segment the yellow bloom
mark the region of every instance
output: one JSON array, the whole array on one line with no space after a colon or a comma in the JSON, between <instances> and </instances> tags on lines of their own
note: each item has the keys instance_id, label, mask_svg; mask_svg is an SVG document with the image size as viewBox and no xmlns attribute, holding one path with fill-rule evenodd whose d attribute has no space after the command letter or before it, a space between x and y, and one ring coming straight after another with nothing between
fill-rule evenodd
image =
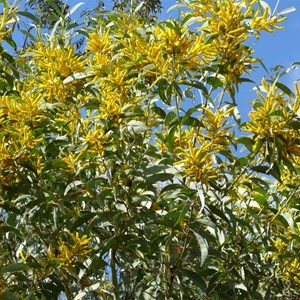
<instances>
[{"instance_id":1,"label":"yellow bloom","mask_svg":"<svg viewBox=\"0 0 300 300\"><path fill-rule=\"evenodd\" d=\"M10 7L8 10L6 5L5 2L1 5L3 5L2 12L0 16L0 42L2 42L3 38L12 32L12 28L7 28L7 25L11 25L11 24L15 23L15 19L13 18L19 7L20 6L14 7Z\"/></svg>"},{"instance_id":2,"label":"yellow bloom","mask_svg":"<svg viewBox=\"0 0 300 300\"><path fill-rule=\"evenodd\" d=\"M208 186L210 179L214 179L218 177L216 170L216 167L213 166L213 158L210 152L212 146L210 142L204 141L200 147L194 146L194 143L190 140L188 144L188 149L183 148L179 147L177 149L178 154L181 159L174 164L182 167L184 173L184 177L189 177L188 183L195 182L200 182Z\"/></svg>"},{"instance_id":3,"label":"yellow bloom","mask_svg":"<svg viewBox=\"0 0 300 300\"><path fill-rule=\"evenodd\" d=\"M89 129L84 139L88 146L88 150L92 152L94 152L102 156L107 148L110 141L110 139L107 133L105 133L103 128L99 125L95 124L93 128Z\"/></svg>"},{"instance_id":4,"label":"yellow bloom","mask_svg":"<svg viewBox=\"0 0 300 300\"><path fill-rule=\"evenodd\" d=\"M110 31L107 31L103 33L91 33L88 38L87 46L86 47L86 51L90 50L91 51L96 54L97 53L99 53L107 55L111 52L112 42L109 32Z\"/></svg>"},{"instance_id":5,"label":"yellow bloom","mask_svg":"<svg viewBox=\"0 0 300 300\"><path fill-rule=\"evenodd\" d=\"M69 46L62 48L53 42L49 45L44 44L41 42L39 42L36 47L33 47L27 50L37 54L31 58L36 61L38 67L42 72L49 73L49 71L54 74L60 76L61 78L65 78L73 74L83 72L85 69L85 62L82 58L82 56L76 55L74 52L75 50L73 46Z\"/></svg>"},{"instance_id":6,"label":"yellow bloom","mask_svg":"<svg viewBox=\"0 0 300 300\"><path fill-rule=\"evenodd\" d=\"M285 17L274 16L270 16L269 6L266 6L264 11L262 15L260 17L259 15L261 12L261 10L257 10L250 24L251 28L255 29L258 32L264 30L268 32L273 32L275 28L276 29L282 29L284 28L276 24L280 23L286 19ZM255 35L258 37L258 34Z\"/></svg>"},{"instance_id":7,"label":"yellow bloom","mask_svg":"<svg viewBox=\"0 0 300 300\"><path fill-rule=\"evenodd\" d=\"M92 250L89 245L92 238L88 238L86 234L80 237L78 231L75 235L69 231L67 231L68 235L70 236L72 240L70 243L66 242L63 242L61 239L59 242L59 255L56 257L60 260L60 265L64 268L72 268L76 263L77 262L81 262ZM54 255L52 249L49 249L48 253L48 257L54 257Z\"/></svg>"},{"instance_id":8,"label":"yellow bloom","mask_svg":"<svg viewBox=\"0 0 300 300\"><path fill-rule=\"evenodd\" d=\"M203 113L201 117L201 121L205 129L203 133L205 137L209 139L211 142L215 151L219 151L227 149L228 145L229 138L230 136L229 131L232 126L228 126L227 117L231 114L234 109L234 107L226 110L224 106L222 109L216 110L214 113L212 110L204 108ZM199 137L203 137L200 135L198 135L198 142L201 143Z\"/></svg>"},{"instance_id":9,"label":"yellow bloom","mask_svg":"<svg viewBox=\"0 0 300 300\"><path fill-rule=\"evenodd\" d=\"M264 96L261 92L257 92L260 99L260 104L256 106L255 111L250 111L249 116L252 122L251 123L247 123L245 131L253 133L257 135L261 138L275 137L279 134L284 134L287 125L287 121L290 119L290 115L287 109L287 101L284 97L284 92L277 93L278 89L276 86L267 84L265 79L262 80L262 86L267 96ZM276 110L280 110L280 114L276 114Z\"/></svg>"}]
</instances>

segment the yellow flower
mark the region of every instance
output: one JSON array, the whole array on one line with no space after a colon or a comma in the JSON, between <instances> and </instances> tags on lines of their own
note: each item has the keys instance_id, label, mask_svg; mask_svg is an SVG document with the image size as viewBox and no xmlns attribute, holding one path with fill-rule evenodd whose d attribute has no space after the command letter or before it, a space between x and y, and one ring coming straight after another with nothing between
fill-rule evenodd
<instances>
[{"instance_id":1,"label":"yellow flower","mask_svg":"<svg viewBox=\"0 0 300 300\"><path fill-rule=\"evenodd\" d=\"M112 42L109 32L110 31L107 31L103 33L91 33L88 38L87 46L86 47L86 51L90 50L91 51L96 54L97 53L99 53L107 55L111 52Z\"/></svg>"},{"instance_id":2,"label":"yellow flower","mask_svg":"<svg viewBox=\"0 0 300 300\"><path fill-rule=\"evenodd\" d=\"M224 107L213 112L211 109L204 108L203 113L201 117L201 121L205 129L204 133L205 137L209 139L211 142L215 151L219 151L227 149L228 145L229 138L230 136L229 131L232 126L228 126L226 119L231 113L234 109L234 107L227 109ZM203 137L200 135L198 135L198 142L201 143L199 137Z\"/></svg>"},{"instance_id":3,"label":"yellow flower","mask_svg":"<svg viewBox=\"0 0 300 300\"><path fill-rule=\"evenodd\" d=\"M195 182L197 183L200 182L206 185L209 185L209 180L214 179L218 177L216 167L213 166L213 158L210 153L212 146L210 142L204 141L200 147L195 146L193 142L189 141L188 145L188 149L183 148L179 147L177 148L178 156L182 158L174 164L182 167L184 173L184 177L189 177L188 183Z\"/></svg>"},{"instance_id":4,"label":"yellow flower","mask_svg":"<svg viewBox=\"0 0 300 300\"><path fill-rule=\"evenodd\" d=\"M30 48L27 50L37 54L31 58L36 61L38 67L42 72L49 73L49 71L57 76L60 76L61 78L65 78L73 74L83 72L85 69L85 60L82 59L82 56L75 54L74 46L69 46L62 48L58 46L54 41L49 45L40 42L34 47Z\"/></svg>"},{"instance_id":5,"label":"yellow flower","mask_svg":"<svg viewBox=\"0 0 300 300\"><path fill-rule=\"evenodd\" d=\"M281 27L276 24L280 23L286 19L285 17L274 16L270 16L269 6L266 6L264 11L262 15L260 16L258 15L262 12L259 8L256 12L256 13L252 19L251 24L250 22L250 27L254 29L258 32L264 30L268 32L273 32L275 28L276 29L283 29L282 25ZM256 36L258 37L258 35L256 32Z\"/></svg>"},{"instance_id":6,"label":"yellow flower","mask_svg":"<svg viewBox=\"0 0 300 300\"><path fill-rule=\"evenodd\" d=\"M89 129L84 139L88 146L88 150L92 152L94 152L102 156L107 148L110 141L110 139L108 135L100 125L95 124L93 128Z\"/></svg>"},{"instance_id":7,"label":"yellow flower","mask_svg":"<svg viewBox=\"0 0 300 300\"><path fill-rule=\"evenodd\" d=\"M86 234L80 237L78 232L74 234L69 231L67 231L68 234L71 238L73 240L69 243L70 242L65 242L61 240L59 242L59 255L56 257L59 259L61 267L64 268L72 268L77 262L81 262L92 250L89 244L90 244L91 238L88 238ZM51 246L48 251L48 257L55 257Z\"/></svg>"},{"instance_id":8,"label":"yellow flower","mask_svg":"<svg viewBox=\"0 0 300 300\"><path fill-rule=\"evenodd\" d=\"M280 134L284 134L284 135L288 120L290 119L290 114L287 109L287 101L284 97L284 93L282 92L278 93L278 88L273 85L268 85L265 79L263 77L262 83L262 87L266 94L265 97L261 92L257 92L261 102L257 102L255 111L250 111L249 116L252 122L247 122L245 131L247 131L256 134L259 138L263 139L264 138L275 137ZM277 115L276 111L281 111Z\"/></svg>"},{"instance_id":9,"label":"yellow flower","mask_svg":"<svg viewBox=\"0 0 300 300\"><path fill-rule=\"evenodd\" d=\"M0 42L2 42L3 38L12 32L12 28L7 28L7 25L10 25L15 23L15 19L13 18L19 7L20 6L14 7L10 7L8 10L6 5L5 2L1 5L3 5L2 12L0 16Z\"/></svg>"}]
</instances>

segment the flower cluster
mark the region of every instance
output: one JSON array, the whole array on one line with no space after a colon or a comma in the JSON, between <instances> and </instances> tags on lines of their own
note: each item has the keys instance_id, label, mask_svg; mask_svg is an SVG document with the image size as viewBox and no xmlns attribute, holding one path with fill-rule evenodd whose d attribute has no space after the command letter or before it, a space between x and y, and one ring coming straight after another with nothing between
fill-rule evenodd
<instances>
[{"instance_id":1,"label":"flower cluster","mask_svg":"<svg viewBox=\"0 0 300 300\"><path fill-rule=\"evenodd\" d=\"M299 259L297 255L295 257L295 252L297 253L299 250L299 243L295 242L291 234L290 229L285 235L284 239L278 238L273 240L273 245L277 251L272 252L272 254L267 255L267 260L271 261L275 265L276 277L281 280L285 282L288 286L300 287L300 263ZM295 234L299 234L300 229L300 225L297 226Z\"/></svg>"},{"instance_id":2,"label":"flower cluster","mask_svg":"<svg viewBox=\"0 0 300 300\"><path fill-rule=\"evenodd\" d=\"M225 82L228 88L233 84L237 84L241 76L251 68L252 64L256 61L252 56L253 50L244 43L252 37L254 31L257 38L260 31L264 30L271 32L274 28L281 29L277 24L283 21L283 17L270 15L270 11L268 7L264 8L261 6L257 7L257 0L237 0L233 1L229 0L221 1L208 0L206 1L194 1L187 3L187 7L191 8L193 16L200 18L199 22L205 22L199 27L199 31L204 31L210 38L210 42L213 46L216 60L218 67L217 71Z\"/></svg>"},{"instance_id":3,"label":"flower cluster","mask_svg":"<svg viewBox=\"0 0 300 300\"><path fill-rule=\"evenodd\" d=\"M299 137L299 130L294 125L294 118L297 114L300 108L300 91L297 83L295 86L296 93L294 101L292 98L287 99L284 92L279 92L278 87L274 84L268 84L266 80L263 78L261 90L257 92L259 99L255 101L254 106L255 110L250 112L249 115L251 122L247 122L245 126L245 131L254 134L258 145L260 141L275 143L281 150L281 156L286 154L300 156L300 150L299 146L295 144L295 140Z\"/></svg>"},{"instance_id":4,"label":"flower cluster","mask_svg":"<svg viewBox=\"0 0 300 300\"><path fill-rule=\"evenodd\" d=\"M78 232L74 234L67 230L68 235L70 236L71 240L70 242L65 242L61 240L59 242L59 254L57 255L54 254L52 246L49 247L48 254L48 258L52 260L53 259L58 259L60 266L64 269L73 268L76 262L81 262L92 250L89 244L90 244L91 238L88 238L87 235L80 236Z\"/></svg>"},{"instance_id":5,"label":"flower cluster","mask_svg":"<svg viewBox=\"0 0 300 300\"><path fill-rule=\"evenodd\" d=\"M190 136L190 140L186 143L182 143L176 150L180 159L174 164L180 165L184 172L184 176L189 178L188 182L200 182L208 186L210 180L218 178L218 171L221 167L221 165L216 166L214 163L215 159L213 158L219 153L229 148L230 131L231 126L228 126L227 118L233 110L233 108L227 109L224 107L214 112L206 108L203 109L203 113L200 117L201 123L204 126L197 131L193 130L193 134ZM183 137L187 136L183 133Z\"/></svg>"}]
</instances>

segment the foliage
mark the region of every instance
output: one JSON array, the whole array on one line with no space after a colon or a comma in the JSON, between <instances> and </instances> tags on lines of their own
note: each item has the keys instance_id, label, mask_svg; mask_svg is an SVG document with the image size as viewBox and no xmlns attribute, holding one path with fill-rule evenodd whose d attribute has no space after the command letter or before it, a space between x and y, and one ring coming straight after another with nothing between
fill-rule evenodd
<instances>
[{"instance_id":1,"label":"foliage","mask_svg":"<svg viewBox=\"0 0 300 300\"><path fill-rule=\"evenodd\" d=\"M41 26L50 28L54 26L54 25L62 15L67 15L71 7L64 2L60 0L56 1L48 0L27 0L26 5L31 9L29 10L34 10L39 18L39 24L43 24ZM130 11L140 7L138 11L138 15L143 18L149 21L153 21L156 17L157 13L161 11L162 6L160 0L143 0L145 1L137 0L113 0L112 6L113 10L130 12ZM98 17L105 8L105 2L102 0L98 0L95 8L91 11L85 12L90 18L92 14L96 15L93 17Z\"/></svg>"},{"instance_id":2,"label":"foliage","mask_svg":"<svg viewBox=\"0 0 300 300\"><path fill-rule=\"evenodd\" d=\"M287 71L278 68L268 77L262 79L248 119L239 113L238 87L251 79L242 77L260 64L254 56L253 40L260 38L260 32L281 29L282 15L272 13L267 3L257 0L181 1L184 11L181 18L153 23L145 21L135 12L110 12L93 27L81 28L77 31L86 37L85 54L77 53L71 39L71 29L62 16L50 34L35 33L33 45L25 50L16 49L12 33L18 15L34 18L2 1L0 37L2 43L0 93L0 197L2 238L0 242L0 299L57 299L62 292L69 299L228 299L295 299L300 288L299 191L300 150L299 129L300 90L296 82L294 92L280 81Z\"/></svg>"},{"instance_id":3,"label":"foliage","mask_svg":"<svg viewBox=\"0 0 300 300\"><path fill-rule=\"evenodd\" d=\"M39 0L29 0L25 2L27 3L26 4L31 10L35 10L37 15L40 19L40 23L45 27L52 27L57 21L60 14L66 14L68 11L70 7L62 1L61 0L55 1L47 0L49 1Z\"/></svg>"}]
</instances>

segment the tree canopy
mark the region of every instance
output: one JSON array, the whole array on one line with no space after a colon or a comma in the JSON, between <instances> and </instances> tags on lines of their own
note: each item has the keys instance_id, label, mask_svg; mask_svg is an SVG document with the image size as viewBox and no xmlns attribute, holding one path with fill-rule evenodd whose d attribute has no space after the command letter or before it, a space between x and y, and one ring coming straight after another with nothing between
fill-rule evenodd
<instances>
[{"instance_id":1,"label":"tree canopy","mask_svg":"<svg viewBox=\"0 0 300 300\"><path fill-rule=\"evenodd\" d=\"M254 56L254 42L260 38L260 33L283 29L286 11L273 13L267 2L256 0L180 0L172 7L180 12L178 18L152 22L148 17L154 2L145 1L144 6L132 0L131 5L114 11L99 11L99 18L86 19L87 25L80 26L71 18L78 5L61 14L50 29L32 13L1 0L0 33L0 150L0 299L57 299L62 295L68 299L297 299L300 288L300 221L299 217L300 127L300 89L297 81L293 88L282 84L282 78L297 65L284 69L281 65L269 72L257 84L251 78L254 68L264 67L263 60ZM239 112L238 88L247 82L258 92L247 115ZM35 22L34 30L16 32L18 22ZM32 42L26 47L18 47L14 34L21 34ZM82 38L84 50L78 50L73 41Z\"/></svg>"}]
</instances>

